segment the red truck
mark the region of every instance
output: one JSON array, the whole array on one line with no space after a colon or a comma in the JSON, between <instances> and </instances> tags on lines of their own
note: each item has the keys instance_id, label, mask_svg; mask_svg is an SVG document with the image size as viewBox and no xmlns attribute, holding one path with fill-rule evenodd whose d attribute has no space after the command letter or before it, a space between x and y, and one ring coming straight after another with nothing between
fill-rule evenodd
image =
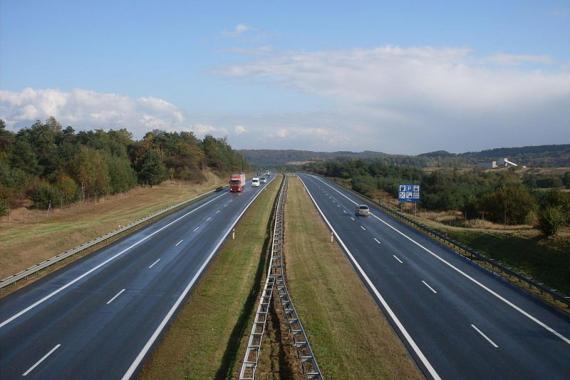
<instances>
[{"instance_id":1,"label":"red truck","mask_svg":"<svg viewBox=\"0 0 570 380\"><path fill-rule=\"evenodd\" d=\"M246 180L245 175L246 174L243 173L239 174L232 174L230 178L229 184L230 188L230 192L242 192L245 186Z\"/></svg>"}]
</instances>

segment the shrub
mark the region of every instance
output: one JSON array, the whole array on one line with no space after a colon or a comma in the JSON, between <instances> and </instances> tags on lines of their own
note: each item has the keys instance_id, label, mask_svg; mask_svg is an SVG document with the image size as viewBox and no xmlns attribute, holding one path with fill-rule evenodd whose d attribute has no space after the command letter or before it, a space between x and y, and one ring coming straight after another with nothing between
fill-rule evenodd
<instances>
[{"instance_id":1,"label":"shrub","mask_svg":"<svg viewBox=\"0 0 570 380\"><path fill-rule=\"evenodd\" d=\"M541 211L539 215L539 222L538 227L541 231L546 237L554 236L565 222L565 217L560 208L556 207L547 207Z\"/></svg>"},{"instance_id":2,"label":"shrub","mask_svg":"<svg viewBox=\"0 0 570 380\"><path fill-rule=\"evenodd\" d=\"M33 206L37 208L43 209L47 209L51 202L51 206L54 207L60 204L63 200L62 196L61 191L54 186L47 182L40 182L30 190L29 195L30 198L33 202Z\"/></svg>"}]
</instances>

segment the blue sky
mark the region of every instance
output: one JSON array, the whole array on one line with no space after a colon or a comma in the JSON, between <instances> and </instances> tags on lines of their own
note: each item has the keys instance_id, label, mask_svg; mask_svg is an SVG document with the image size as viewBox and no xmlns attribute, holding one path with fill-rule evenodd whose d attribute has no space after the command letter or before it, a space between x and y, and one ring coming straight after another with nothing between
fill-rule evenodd
<instances>
[{"instance_id":1,"label":"blue sky","mask_svg":"<svg viewBox=\"0 0 570 380\"><path fill-rule=\"evenodd\" d=\"M0 115L14 130L50 115L79 129L127 127L139 135L154 127L226 136L234 146L248 148L292 148L324 150L344 149L412 153L441 149L460 151L502 146L570 142L570 3L542 1L456 2L452 5L445 2L280 2L96 1L29 1L3 0L0 4Z\"/></svg>"}]
</instances>

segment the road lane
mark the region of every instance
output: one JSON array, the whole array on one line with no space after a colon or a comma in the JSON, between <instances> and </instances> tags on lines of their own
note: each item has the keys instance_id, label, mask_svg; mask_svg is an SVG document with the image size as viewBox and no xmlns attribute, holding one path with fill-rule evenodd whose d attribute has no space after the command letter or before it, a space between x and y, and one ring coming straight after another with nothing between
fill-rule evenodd
<instances>
[{"instance_id":1,"label":"road lane","mask_svg":"<svg viewBox=\"0 0 570 380\"><path fill-rule=\"evenodd\" d=\"M26 378L57 379L120 379L127 371L175 304L208 261L211 253L221 242L222 235L228 231L247 206L265 187L253 188L248 185L243 193L215 193L117 242L86 257L3 299L0 304L0 378L5 379L18 378L53 347L59 345L57 351L27 374Z\"/></svg>"},{"instance_id":2,"label":"road lane","mask_svg":"<svg viewBox=\"0 0 570 380\"><path fill-rule=\"evenodd\" d=\"M570 378L570 344L565 340L570 334L570 321L568 317L475 266L445 247L395 220L370 203L371 211L383 221L373 217L353 219L353 213L345 214L336 206L340 203L347 210L354 210L356 203L362 202L349 192L319 177L301 174L303 180L315 200L363 270L405 327L441 378ZM555 331L557 335L548 330L485 289L480 284ZM479 283L474 282L427 252L416 243L433 252ZM494 347L470 326L474 325L500 347ZM431 292L422 282L426 283L438 293ZM382 244L373 243L374 238L380 240ZM408 237L396 232L394 227ZM364 225L366 232L359 227Z\"/></svg>"}]
</instances>

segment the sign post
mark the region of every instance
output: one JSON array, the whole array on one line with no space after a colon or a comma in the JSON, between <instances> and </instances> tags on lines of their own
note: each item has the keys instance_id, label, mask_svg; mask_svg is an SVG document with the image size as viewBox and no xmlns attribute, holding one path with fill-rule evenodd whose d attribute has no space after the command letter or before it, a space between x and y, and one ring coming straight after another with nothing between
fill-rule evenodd
<instances>
[{"instance_id":1,"label":"sign post","mask_svg":"<svg viewBox=\"0 0 570 380\"><path fill-rule=\"evenodd\" d=\"M399 185L398 197L400 205L405 202L410 202L414 204L414 215L416 215L417 208L417 204L420 200L420 185L408 184Z\"/></svg>"}]
</instances>

